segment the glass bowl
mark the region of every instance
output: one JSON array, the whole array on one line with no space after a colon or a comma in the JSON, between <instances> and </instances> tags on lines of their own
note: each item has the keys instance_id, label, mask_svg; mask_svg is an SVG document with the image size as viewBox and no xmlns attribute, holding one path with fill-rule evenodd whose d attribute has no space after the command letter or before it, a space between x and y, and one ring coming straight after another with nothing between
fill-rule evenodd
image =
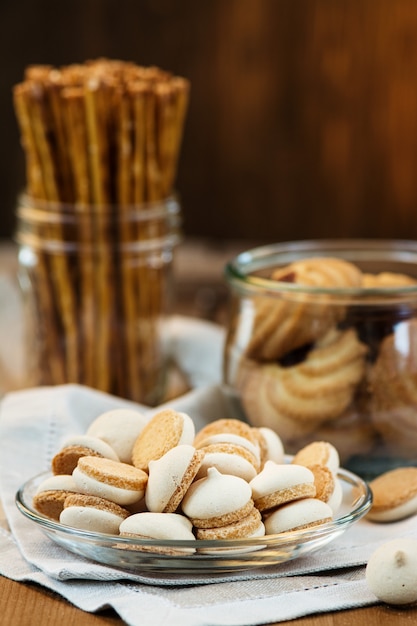
<instances>
[{"instance_id":1,"label":"glass bowl","mask_svg":"<svg viewBox=\"0 0 417 626\"><path fill-rule=\"evenodd\" d=\"M16 493L16 504L21 513L30 520L48 537L57 544L73 553L77 554L99 563L139 573L150 572L157 574L213 574L247 570L279 564L313 552L338 537L364 516L370 508L372 503L371 492L365 481L347 470L341 469L338 474L343 490L343 500L337 515L333 521L309 529L288 532L251 539L222 541L206 540L184 541L134 539L100 533L88 532L63 525L39 513L33 506L33 498L38 486L51 473L43 473L27 481Z\"/></svg>"},{"instance_id":2,"label":"glass bowl","mask_svg":"<svg viewBox=\"0 0 417 626\"><path fill-rule=\"evenodd\" d=\"M386 240L318 240L274 244L242 252L226 266L225 273L232 294L224 357L224 383L237 415L255 426L272 427L282 438L286 451L292 454L313 440L328 440L337 447L343 466L369 479L396 466L415 464L417 445L417 242Z\"/></svg>"}]
</instances>

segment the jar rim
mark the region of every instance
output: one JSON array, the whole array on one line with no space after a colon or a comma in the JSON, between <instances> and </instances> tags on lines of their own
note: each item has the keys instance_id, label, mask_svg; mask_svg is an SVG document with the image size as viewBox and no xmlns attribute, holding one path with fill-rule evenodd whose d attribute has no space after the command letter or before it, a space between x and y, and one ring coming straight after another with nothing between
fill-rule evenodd
<instances>
[{"instance_id":1,"label":"jar rim","mask_svg":"<svg viewBox=\"0 0 417 626\"><path fill-rule=\"evenodd\" d=\"M163 199L139 203L121 204L116 203L106 204L75 202L74 203L53 201L36 198L25 191L19 195L18 200L17 215L26 209L31 209L31 219L39 221L49 221L55 219L59 221L72 216L82 216L83 214L111 216L116 210L118 218L133 221L145 221L157 219L168 215L172 216L179 215L181 211L179 195L175 193Z\"/></svg>"},{"instance_id":2,"label":"jar rim","mask_svg":"<svg viewBox=\"0 0 417 626\"><path fill-rule=\"evenodd\" d=\"M389 239L323 239L282 242L260 246L241 252L225 265L225 277L230 286L239 291L256 295L292 294L321 295L357 298L377 296L386 297L417 296L417 285L350 287L351 288L309 286L275 280L255 274L268 268L284 266L294 261L314 257L332 256L356 263L375 260L394 261L400 265L414 266L417 279L417 241ZM400 273L407 274L404 268Z\"/></svg>"},{"instance_id":3,"label":"jar rim","mask_svg":"<svg viewBox=\"0 0 417 626\"><path fill-rule=\"evenodd\" d=\"M86 251L107 251L111 248L119 249L132 254L149 253L155 250L174 248L181 241L181 204L176 194L159 201L137 205L129 205L121 207L117 205L75 204L52 202L36 199L24 192L20 195L16 212L17 224L14 239L20 245L52 253L70 253Z\"/></svg>"}]
</instances>

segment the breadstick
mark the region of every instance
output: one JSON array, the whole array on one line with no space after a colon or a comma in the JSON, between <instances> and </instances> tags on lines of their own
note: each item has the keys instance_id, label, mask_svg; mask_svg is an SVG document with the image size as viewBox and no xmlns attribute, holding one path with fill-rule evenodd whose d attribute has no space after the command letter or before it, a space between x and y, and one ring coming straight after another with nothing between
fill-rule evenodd
<instances>
[{"instance_id":1,"label":"breadstick","mask_svg":"<svg viewBox=\"0 0 417 626\"><path fill-rule=\"evenodd\" d=\"M94 386L95 382L94 374L95 350L94 336L95 332L96 306L93 248L94 237L92 217L90 211L90 202L91 196L89 172L88 167L87 138L84 93L82 87L68 87L62 94L68 132L68 149L74 186L75 210L78 217L79 231L78 254L80 279L81 283L79 301L80 312L79 317L81 326L82 344L82 377L80 382L89 386Z\"/></svg>"},{"instance_id":2,"label":"breadstick","mask_svg":"<svg viewBox=\"0 0 417 626\"><path fill-rule=\"evenodd\" d=\"M128 85L128 93L132 102L133 114L134 151L133 154L133 201L135 205L140 206L145 200L145 156L146 134L145 114L146 96L148 88L144 82L137 82L132 84Z\"/></svg>"},{"instance_id":3,"label":"breadstick","mask_svg":"<svg viewBox=\"0 0 417 626\"><path fill-rule=\"evenodd\" d=\"M27 188L30 195L36 198L41 198L45 197L41 164L35 141L28 104L29 93L30 89L28 84L23 83L16 86L13 91L15 112L20 126L22 144L26 157L26 170Z\"/></svg>"},{"instance_id":4,"label":"breadstick","mask_svg":"<svg viewBox=\"0 0 417 626\"><path fill-rule=\"evenodd\" d=\"M166 184L164 191L165 196L169 196L172 192L177 171L179 157L189 99L190 84L188 80L176 76L171 82L175 95L175 120L172 129L172 143L171 147L170 160L167 165Z\"/></svg>"},{"instance_id":5,"label":"breadstick","mask_svg":"<svg viewBox=\"0 0 417 626\"><path fill-rule=\"evenodd\" d=\"M109 209L110 201L108 190L108 149L107 126L109 113L106 108L106 98L108 94L106 86L103 82L97 79L91 79L86 83L85 94L86 115L92 192L92 202L99 206L95 213L95 234L97 239L96 252L97 263L96 272L96 279L98 300L95 341L96 357L96 367L95 385L99 390L107 391L111 390L111 380L109 364L111 357L111 331L109 322L112 318L111 304L112 306L111 253L108 237L108 220L104 212Z\"/></svg>"},{"instance_id":6,"label":"breadstick","mask_svg":"<svg viewBox=\"0 0 417 626\"><path fill-rule=\"evenodd\" d=\"M132 245L136 239L136 223L134 214L132 220L132 205L135 181L135 169L132 165L133 147L133 120L132 103L127 93L118 91L117 96L117 136L118 140L117 183L118 209L120 213L120 267L122 310L124 333L122 344L123 344L127 371L125 384L128 397L138 400L142 398L142 387L139 366L140 353L138 343L137 320L137 289L136 278L137 270Z\"/></svg>"},{"instance_id":7,"label":"breadstick","mask_svg":"<svg viewBox=\"0 0 417 626\"><path fill-rule=\"evenodd\" d=\"M66 379L70 382L79 382L78 357L78 345L76 311L74 293L70 273L67 262L67 252L63 250L50 255L53 288L59 313L63 323L64 331ZM30 102L32 111L31 115L35 140L39 153L42 166L45 197L49 202L54 202L59 210L60 197L56 173L58 165L51 144L48 139L53 130L42 87L34 83L32 90ZM49 229L49 235L55 236L59 242L65 242L63 223L58 220Z\"/></svg>"},{"instance_id":8,"label":"breadstick","mask_svg":"<svg viewBox=\"0 0 417 626\"><path fill-rule=\"evenodd\" d=\"M157 157L156 124L156 96L154 90L147 90L145 102L145 152L146 184L145 188L146 198L147 202L152 202L160 200L162 196L161 185L161 173Z\"/></svg>"},{"instance_id":9,"label":"breadstick","mask_svg":"<svg viewBox=\"0 0 417 626\"><path fill-rule=\"evenodd\" d=\"M44 347L44 358L40 353L39 361L36 366L40 374L47 367L51 374L51 381L57 384L64 382L66 378L63 360L59 347L60 343L52 293L52 285L46 259L38 245L42 242L41 233L35 232L35 240L32 244L37 253L37 260L36 267L32 269L31 276L34 292L33 304L38 319L45 319L44 323L49 329L49 333L43 333L43 340L38 343ZM21 130L23 144L28 156L27 164L28 174L28 190L34 197L41 198L46 196L42 167L32 122L31 105L31 96L32 88L27 84L22 84L15 87L14 92L14 103ZM24 207L20 207L18 217L23 218L22 211ZM23 233L17 233L23 245L25 242L22 238Z\"/></svg>"}]
</instances>

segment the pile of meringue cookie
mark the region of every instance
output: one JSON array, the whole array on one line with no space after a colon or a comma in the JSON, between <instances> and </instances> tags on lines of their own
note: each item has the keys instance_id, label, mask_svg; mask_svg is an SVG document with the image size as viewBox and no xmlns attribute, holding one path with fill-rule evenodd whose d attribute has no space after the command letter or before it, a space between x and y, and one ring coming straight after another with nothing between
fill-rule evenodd
<instances>
[{"instance_id":1,"label":"pile of meringue cookie","mask_svg":"<svg viewBox=\"0 0 417 626\"><path fill-rule=\"evenodd\" d=\"M68 438L52 459L52 474L39 485L32 503L37 511L68 526L89 531L115 534L126 537L160 540L214 540L245 539L312 527L331 521L342 502L342 486L338 478L339 454L333 445L323 441L307 445L296 454L290 463L285 462L283 444L275 431L264 427L253 427L237 419L220 419L210 423L196 433L193 420L188 414L169 409L159 411L149 420L140 413L129 409L118 409L101 414L93 421L85 434Z\"/></svg>"}]
</instances>

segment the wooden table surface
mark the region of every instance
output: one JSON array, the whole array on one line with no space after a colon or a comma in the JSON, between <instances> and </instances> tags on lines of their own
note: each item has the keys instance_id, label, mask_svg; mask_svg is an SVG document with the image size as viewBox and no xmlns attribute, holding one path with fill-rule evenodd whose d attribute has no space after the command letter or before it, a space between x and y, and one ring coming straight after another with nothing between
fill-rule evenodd
<instances>
[{"instance_id":1,"label":"wooden table surface","mask_svg":"<svg viewBox=\"0 0 417 626\"><path fill-rule=\"evenodd\" d=\"M190 241L185 243L178 254L176 270L177 274L178 294L176 311L181 314L187 314L224 323L227 289L222 280L223 265L235 252L245 249L239 242L215 246L207 242ZM122 625L124 623L113 610L105 610L95 614L86 613L73 606L55 594L34 584L18 583L0 576L0 625L5 626L33 626L38 624L76 626ZM280 622L281 626L383 626L410 626L417 623L417 606L410 608L391 607L384 605L375 606L352 610L345 610L306 617L290 621ZM13 277L16 266L16 257L14 247L3 243L0 247L0 274L6 274Z\"/></svg>"}]
</instances>

